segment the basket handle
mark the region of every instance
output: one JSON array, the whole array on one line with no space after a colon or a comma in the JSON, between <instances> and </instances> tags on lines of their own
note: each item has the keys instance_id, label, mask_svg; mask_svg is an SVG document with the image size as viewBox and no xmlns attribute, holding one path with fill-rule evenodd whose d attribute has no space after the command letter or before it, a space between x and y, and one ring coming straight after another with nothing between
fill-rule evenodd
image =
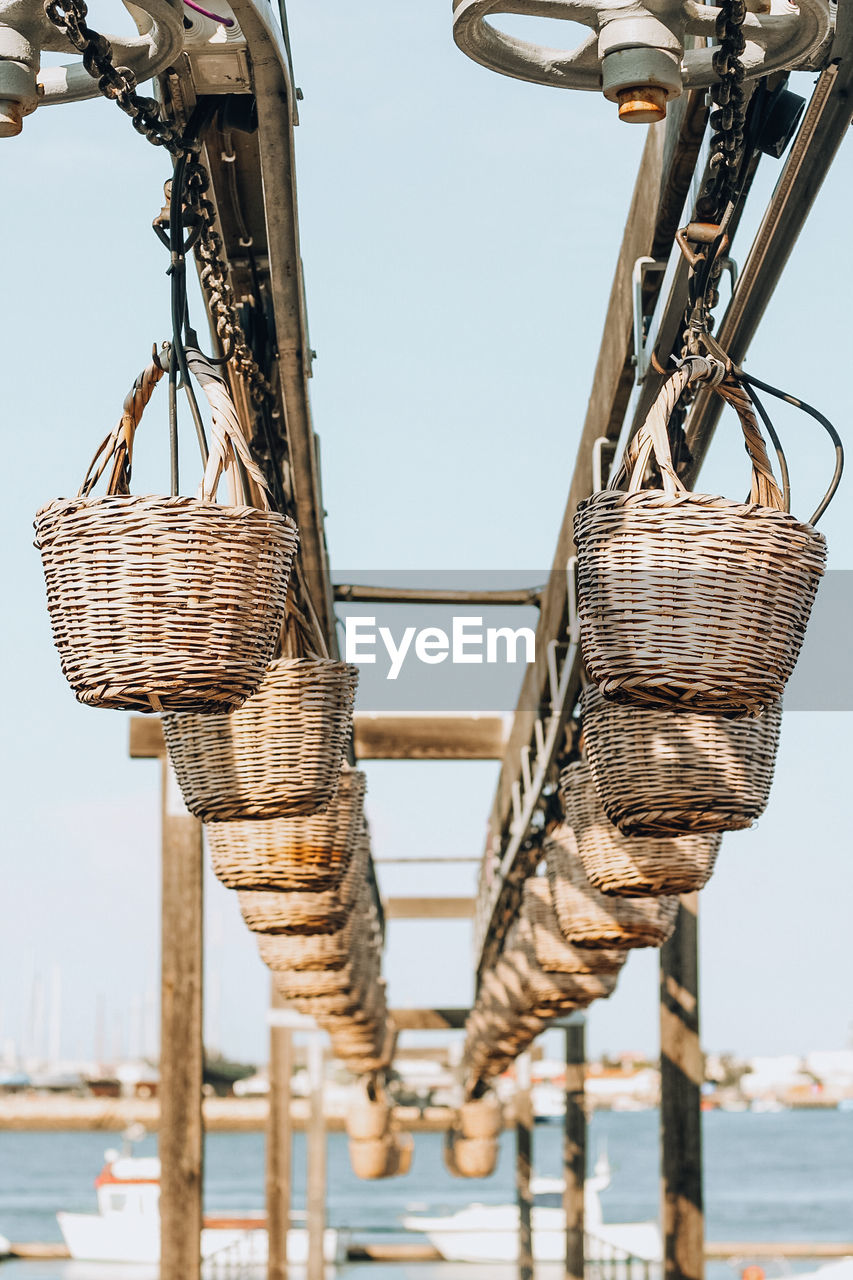
<instances>
[{"instance_id":1,"label":"basket handle","mask_svg":"<svg viewBox=\"0 0 853 1280\"><path fill-rule=\"evenodd\" d=\"M187 364L199 383L210 405L212 440L207 464L197 496L203 501L214 502L220 478L225 477L232 505L238 505L240 491L244 505L256 505L267 511L272 507L267 479L252 457L226 382L213 365L197 349L186 349ZM98 448L87 470L77 497L87 497L105 471L111 468L106 492L111 496L129 496L134 439L143 413L165 371L155 350L150 363L136 379L124 402L120 421Z\"/></svg>"},{"instance_id":2,"label":"basket handle","mask_svg":"<svg viewBox=\"0 0 853 1280\"><path fill-rule=\"evenodd\" d=\"M237 487L243 488L243 504L259 506L268 511L271 507L269 486L265 476L253 459L241 427L236 408L225 380L212 363L197 349L186 348L186 358L190 372L194 375L205 394L211 409L211 440L208 460L197 496L203 501L214 502L219 481L224 475L228 484L232 504L237 505ZM250 496L242 482L241 467L252 482L255 493ZM252 502L250 497L256 497L258 501Z\"/></svg>"},{"instance_id":3,"label":"basket handle","mask_svg":"<svg viewBox=\"0 0 853 1280\"><path fill-rule=\"evenodd\" d=\"M671 414L688 384L708 380L714 373L711 363L700 357L689 357L663 385L638 433L627 449L621 466L611 479L609 489L618 489L628 475L628 493L639 493L649 463L653 455L661 473L664 492L671 497L688 491L674 469L667 427ZM766 447L748 394L740 384L727 377L712 389L736 410L743 432L745 446L751 462L751 481L750 502L782 511L786 509L782 493L774 478Z\"/></svg>"}]
</instances>

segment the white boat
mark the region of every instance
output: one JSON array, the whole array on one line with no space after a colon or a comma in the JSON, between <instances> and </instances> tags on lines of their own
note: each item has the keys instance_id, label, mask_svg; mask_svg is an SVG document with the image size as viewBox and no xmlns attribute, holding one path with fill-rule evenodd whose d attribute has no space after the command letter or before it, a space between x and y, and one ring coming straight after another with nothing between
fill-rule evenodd
<instances>
[{"instance_id":1,"label":"white boat","mask_svg":"<svg viewBox=\"0 0 853 1280\"><path fill-rule=\"evenodd\" d=\"M153 1265L158 1263L160 1247L160 1161L155 1157L119 1156L117 1152L106 1151L105 1166L95 1181L98 1212L90 1214L59 1212L56 1217L70 1256L73 1260ZM249 1213L239 1216L205 1215L201 1239L202 1259L211 1259L225 1255L234 1263L265 1263L267 1256L267 1235L264 1214ZM306 1230L295 1228L288 1232L288 1261L303 1265L307 1260L308 1242ZM341 1232L327 1228L324 1239L324 1251L327 1262L341 1261L344 1243Z\"/></svg>"},{"instance_id":2,"label":"white boat","mask_svg":"<svg viewBox=\"0 0 853 1280\"><path fill-rule=\"evenodd\" d=\"M473 1263L514 1262L518 1256L518 1210L515 1204L493 1205L473 1204L453 1214L439 1218L408 1216L403 1219L405 1229L424 1233L446 1261ZM585 1225L588 1258L595 1260L630 1256L641 1260L660 1263L662 1256L661 1236L657 1222L613 1224L604 1222L599 1194L610 1185L610 1168L605 1154L597 1162L594 1174L585 1181ZM563 1183L561 1179L537 1177L531 1180L533 1203L531 1216L534 1260L538 1262L559 1262L565 1258L565 1216L562 1205Z\"/></svg>"}]
</instances>

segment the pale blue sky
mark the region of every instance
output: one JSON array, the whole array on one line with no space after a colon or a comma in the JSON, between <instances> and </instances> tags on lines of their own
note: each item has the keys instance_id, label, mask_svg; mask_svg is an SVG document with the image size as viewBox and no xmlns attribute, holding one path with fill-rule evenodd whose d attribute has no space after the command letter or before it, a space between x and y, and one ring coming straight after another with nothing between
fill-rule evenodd
<instances>
[{"instance_id":1,"label":"pale blue sky","mask_svg":"<svg viewBox=\"0 0 853 1280\"><path fill-rule=\"evenodd\" d=\"M450 34L450 4L292 0L289 10L297 82L305 90L298 133L299 197L312 344L318 349L313 392L333 566L352 578L390 569L546 569L550 564L590 385L614 263L645 130L621 126L603 98L533 87L489 74L457 53ZM155 339L167 336L168 295L164 252L149 229L169 166L107 102L37 111L19 139L2 143L5 297L3 328L6 569L3 930L0 934L0 1037L23 1035L33 972L63 966L63 1049L91 1052L98 991L128 1046L130 1002L157 983L158 773L154 763L128 761L126 716L79 707L62 679L50 637L30 521L42 501L73 491ZM714 879L702 898L703 1030L708 1047L765 1052L841 1047L853 1021L849 928L851 896L850 715L797 713L786 718L776 785L769 809L756 831L727 837ZM842 287L853 271L847 213L853 196L847 141L752 349L749 368L818 404L844 429L851 416L848 324ZM494 765L370 765L368 809L379 856L480 852L496 774ZM208 1032L232 1054L263 1055L266 978L232 896L210 881L210 965L219 976ZM391 925L387 970L396 1004L462 1004L471 994L468 925ZM632 957L615 996L589 1013L592 1049L657 1048L656 955ZM786 417L797 512L810 512L830 460L810 427ZM703 477L703 488L738 495L746 487L743 449L726 419ZM386 892L468 892L474 869L386 869ZM138 491L158 489L168 481L163 407L151 411L139 440ZM849 482L824 521L834 568L853 568ZM740 260L780 166L766 159L735 255ZM186 438L184 476L191 481L191 438Z\"/></svg>"}]
</instances>

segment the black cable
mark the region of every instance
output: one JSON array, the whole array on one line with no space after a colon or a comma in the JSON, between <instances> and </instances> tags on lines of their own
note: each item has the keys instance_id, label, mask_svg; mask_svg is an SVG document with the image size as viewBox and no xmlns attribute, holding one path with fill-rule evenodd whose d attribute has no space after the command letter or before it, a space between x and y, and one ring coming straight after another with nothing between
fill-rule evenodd
<instances>
[{"instance_id":1,"label":"black cable","mask_svg":"<svg viewBox=\"0 0 853 1280\"><path fill-rule=\"evenodd\" d=\"M804 412L820 423L831 439L835 447L835 466L833 476L825 495L810 519L810 523L814 526L826 510L836 493L843 473L844 459L843 442L838 432L826 416L809 404L737 368L732 371L738 380L744 383L751 389L756 386L778 399Z\"/></svg>"},{"instance_id":2,"label":"black cable","mask_svg":"<svg viewBox=\"0 0 853 1280\"><path fill-rule=\"evenodd\" d=\"M175 160L170 198L169 222L171 262L170 270L171 284L171 313L173 336L173 356L180 372L195 427L204 467L208 462L208 449L203 421L190 377L183 337L187 316L186 279L186 263L183 218L183 189L188 155L184 152Z\"/></svg>"},{"instance_id":3,"label":"black cable","mask_svg":"<svg viewBox=\"0 0 853 1280\"><path fill-rule=\"evenodd\" d=\"M773 444L779 465L784 507L786 512L790 512L791 508L790 479L786 458L782 444L768 413L752 387L750 387L748 393L752 402L755 406Z\"/></svg>"}]
</instances>

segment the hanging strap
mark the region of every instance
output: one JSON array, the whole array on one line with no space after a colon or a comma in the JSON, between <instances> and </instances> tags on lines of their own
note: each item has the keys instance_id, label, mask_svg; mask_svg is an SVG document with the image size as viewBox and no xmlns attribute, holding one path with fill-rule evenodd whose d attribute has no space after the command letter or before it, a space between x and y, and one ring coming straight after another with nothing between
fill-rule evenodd
<instances>
[{"instance_id":1,"label":"hanging strap","mask_svg":"<svg viewBox=\"0 0 853 1280\"><path fill-rule=\"evenodd\" d=\"M611 479L609 489L620 489L628 477L627 493L640 492L650 460L654 457L661 475L663 491L671 497L688 491L673 466L668 430L670 416L687 386L699 382L711 383L715 391L736 410L744 436L745 446L751 462L750 502L779 510L786 510L782 494L774 478L766 448L748 395L744 388L729 376L717 382L718 365L701 357L688 357L677 371L664 383L643 424L626 451L621 466Z\"/></svg>"}]
</instances>

